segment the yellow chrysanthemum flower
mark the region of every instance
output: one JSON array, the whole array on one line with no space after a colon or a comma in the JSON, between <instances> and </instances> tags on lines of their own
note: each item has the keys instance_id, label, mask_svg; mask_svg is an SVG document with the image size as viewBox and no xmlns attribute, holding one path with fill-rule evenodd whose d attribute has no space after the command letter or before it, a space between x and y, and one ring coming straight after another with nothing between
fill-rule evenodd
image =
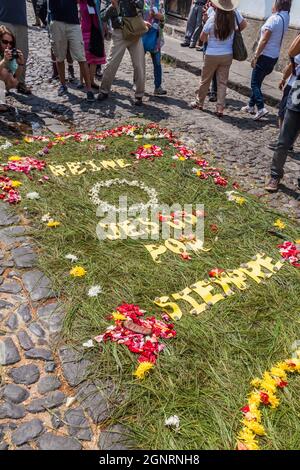
<instances>
[{"instance_id":1,"label":"yellow chrysanthemum flower","mask_svg":"<svg viewBox=\"0 0 300 470\"><path fill-rule=\"evenodd\" d=\"M243 197L241 197L237 196L236 198L235 196L235 202L240 205L243 205L246 201L247 200Z\"/></svg>"},{"instance_id":2,"label":"yellow chrysanthemum flower","mask_svg":"<svg viewBox=\"0 0 300 470\"><path fill-rule=\"evenodd\" d=\"M264 428L263 425L262 425L256 421L252 420L243 419L243 424L255 434L261 436L265 435L266 433Z\"/></svg>"},{"instance_id":3,"label":"yellow chrysanthemum flower","mask_svg":"<svg viewBox=\"0 0 300 470\"><path fill-rule=\"evenodd\" d=\"M24 141L27 143L32 143L33 142L33 138L28 136L26 137L24 137Z\"/></svg>"},{"instance_id":4,"label":"yellow chrysanthemum flower","mask_svg":"<svg viewBox=\"0 0 300 470\"><path fill-rule=\"evenodd\" d=\"M179 160L183 161L187 159L183 156L181 156L180 155Z\"/></svg>"},{"instance_id":5,"label":"yellow chrysanthemum flower","mask_svg":"<svg viewBox=\"0 0 300 470\"><path fill-rule=\"evenodd\" d=\"M14 155L15 156L11 156L7 159L10 161L18 161L22 159L20 156Z\"/></svg>"},{"instance_id":6,"label":"yellow chrysanthemum flower","mask_svg":"<svg viewBox=\"0 0 300 470\"><path fill-rule=\"evenodd\" d=\"M289 370L288 369L288 364L287 366L286 362L280 362L276 364L275 367L282 370L283 371Z\"/></svg>"},{"instance_id":7,"label":"yellow chrysanthemum flower","mask_svg":"<svg viewBox=\"0 0 300 470\"><path fill-rule=\"evenodd\" d=\"M140 134L136 134L138 135L135 135L134 139L142 139L143 137L144 136Z\"/></svg>"},{"instance_id":8,"label":"yellow chrysanthemum flower","mask_svg":"<svg viewBox=\"0 0 300 470\"><path fill-rule=\"evenodd\" d=\"M270 372L273 376L278 377L285 381L287 380L287 376L285 372L285 371L280 368L275 366L271 368Z\"/></svg>"},{"instance_id":9,"label":"yellow chrysanthemum flower","mask_svg":"<svg viewBox=\"0 0 300 470\"><path fill-rule=\"evenodd\" d=\"M245 427L245 428L242 429L238 435L238 439L244 443L247 446L248 450L259 450L258 441L254 438L256 437L254 433L249 429Z\"/></svg>"},{"instance_id":10,"label":"yellow chrysanthemum flower","mask_svg":"<svg viewBox=\"0 0 300 470\"><path fill-rule=\"evenodd\" d=\"M275 379L273 378L272 377L269 372L265 372L263 378L260 385L261 385L261 387L269 393L275 393L277 388L277 383Z\"/></svg>"},{"instance_id":11,"label":"yellow chrysanthemum flower","mask_svg":"<svg viewBox=\"0 0 300 470\"><path fill-rule=\"evenodd\" d=\"M59 226L60 225L62 224L59 221L51 220L49 222L48 220L47 226L51 228L54 228Z\"/></svg>"},{"instance_id":12,"label":"yellow chrysanthemum flower","mask_svg":"<svg viewBox=\"0 0 300 470\"><path fill-rule=\"evenodd\" d=\"M142 379L144 378L146 373L154 367L154 364L150 362L146 361L139 364L139 365L133 374L135 376L140 379Z\"/></svg>"},{"instance_id":13,"label":"yellow chrysanthemum flower","mask_svg":"<svg viewBox=\"0 0 300 470\"><path fill-rule=\"evenodd\" d=\"M70 275L74 276L75 277L81 277L85 275L86 274L86 270L82 267L80 266L76 266L70 270Z\"/></svg>"},{"instance_id":14,"label":"yellow chrysanthemum flower","mask_svg":"<svg viewBox=\"0 0 300 470\"><path fill-rule=\"evenodd\" d=\"M122 314L118 312L114 312L113 311L112 316L115 321L122 320L126 320L126 317Z\"/></svg>"},{"instance_id":15,"label":"yellow chrysanthemum flower","mask_svg":"<svg viewBox=\"0 0 300 470\"><path fill-rule=\"evenodd\" d=\"M298 244L296 245L300 244L300 239L296 239L298 240L295 240L295 244Z\"/></svg>"},{"instance_id":16,"label":"yellow chrysanthemum flower","mask_svg":"<svg viewBox=\"0 0 300 470\"><path fill-rule=\"evenodd\" d=\"M196 176L200 176L199 177L202 175L202 171L198 170L196 173Z\"/></svg>"},{"instance_id":17,"label":"yellow chrysanthemum flower","mask_svg":"<svg viewBox=\"0 0 300 470\"><path fill-rule=\"evenodd\" d=\"M248 402L249 406L254 405L259 405L261 401L259 392L254 392L249 395Z\"/></svg>"},{"instance_id":18,"label":"yellow chrysanthemum flower","mask_svg":"<svg viewBox=\"0 0 300 470\"><path fill-rule=\"evenodd\" d=\"M19 181L15 180L12 180L11 182L11 186L14 187L18 187L22 185L23 183Z\"/></svg>"},{"instance_id":19,"label":"yellow chrysanthemum flower","mask_svg":"<svg viewBox=\"0 0 300 470\"><path fill-rule=\"evenodd\" d=\"M277 219L274 223L273 226L274 226L280 229L281 230L283 230L286 226L286 225L281 219Z\"/></svg>"},{"instance_id":20,"label":"yellow chrysanthemum flower","mask_svg":"<svg viewBox=\"0 0 300 470\"><path fill-rule=\"evenodd\" d=\"M254 378L251 382L251 384L252 386L257 388L259 387L261 383L261 379L257 378Z\"/></svg>"},{"instance_id":21,"label":"yellow chrysanthemum flower","mask_svg":"<svg viewBox=\"0 0 300 470\"><path fill-rule=\"evenodd\" d=\"M280 401L274 394L270 393L269 394L269 401L271 408L273 408L274 409L278 407L280 403Z\"/></svg>"}]
</instances>

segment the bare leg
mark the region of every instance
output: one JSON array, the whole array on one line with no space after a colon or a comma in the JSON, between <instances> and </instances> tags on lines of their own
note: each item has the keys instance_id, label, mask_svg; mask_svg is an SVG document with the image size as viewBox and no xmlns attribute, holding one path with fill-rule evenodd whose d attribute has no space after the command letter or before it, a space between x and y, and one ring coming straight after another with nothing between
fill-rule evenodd
<instances>
[{"instance_id":1,"label":"bare leg","mask_svg":"<svg viewBox=\"0 0 300 470\"><path fill-rule=\"evenodd\" d=\"M87 62L79 62L80 71L83 76L87 89L87 91L92 91L91 88L91 82L90 75L88 67Z\"/></svg>"},{"instance_id":2,"label":"bare leg","mask_svg":"<svg viewBox=\"0 0 300 470\"><path fill-rule=\"evenodd\" d=\"M95 85L95 78L97 65L95 64L89 64L89 69L90 75L91 85Z\"/></svg>"},{"instance_id":3,"label":"bare leg","mask_svg":"<svg viewBox=\"0 0 300 470\"><path fill-rule=\"evenodd\" d=\"M64 85L66 84L65 75L65 63L63 62L58 62L57 60L57 67L60 81L62 85Z\"/></svg>"}]
</instances>

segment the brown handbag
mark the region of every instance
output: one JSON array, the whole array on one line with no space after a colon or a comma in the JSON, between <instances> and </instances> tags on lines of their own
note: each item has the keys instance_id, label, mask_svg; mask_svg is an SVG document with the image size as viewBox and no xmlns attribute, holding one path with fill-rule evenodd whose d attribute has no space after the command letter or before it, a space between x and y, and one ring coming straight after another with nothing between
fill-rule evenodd
<instances>
[{"instance_id":1,"label":"brown handbag","mask_svg":"<svg viewBox=\"0 0 300 470\"><path fill-rule=\"evenodd\" d=\"M126 40L133 41L137 40L144 34L148 31L147 25L140 14L136 15L138 16L130 17L124 17L122 18L123 22L123 29L122 27L123 38Z\"/></svg>"}]
</instances>

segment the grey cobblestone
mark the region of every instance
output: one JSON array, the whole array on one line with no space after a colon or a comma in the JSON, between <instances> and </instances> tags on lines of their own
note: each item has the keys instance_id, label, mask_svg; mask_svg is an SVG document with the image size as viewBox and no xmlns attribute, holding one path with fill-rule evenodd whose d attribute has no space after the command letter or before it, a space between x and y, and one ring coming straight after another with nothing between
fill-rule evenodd
<instances>
[{"instance_id":1,"label":"grey cobblestone","mask_svg":"<svg viewBox=\"0 0 300 470\"><path fill-rule=\"evenodd\" d=\"M82 447L80 443L74 437L57 436L51 433L44 433L38 440L38 445L41 450L80 450Z\"/></svg>"},{"instance_id":2,"label":"grey cobblestone","mask_svg":"<svg viewBox=\"0 0 300 470\"><path fill-rule=\"evenodd\" d=\"M24 388L14 384L7 384L3 389L2 396L7 400L13 403L19 404L20 403L26 400L29 396L29 392L25 389Z\"/></svg>"},{"instance_id":3,"label":"grey cobblestone","mask_svg":"<svg viewBox=\"0 0 300 470\"><path fill-rule=\"evenodd\" d=\"M44 428L42 423L41 420L37 419L33 419L33 420L27 422L20 425L18 429L14 432L12 434L12 443L15 445L19 446L28 442L32 440L40 435Z\"/></svg>"},{"instance_id":4,"label":"grey cobblestone","mask_svg":"<svg viewBox=\"0 0 300 470\"><path fill-rule=\"evenodd\" d=\"M24 330L20 330L17 335L20 345L25 351L32 349L34 346L34 344L27 332Z\"/></svg>"},{"instance_id":5,"label":"grey cobblestone","mask_svg":"<svg viewBox=\"0 0 300 470\"><path fill-rule=\"evenodd\" d=\"M34 383L38 381L40 374L38 367L34 364L31 364L27 365L21 366L17 368L12 368L8 373L8 375L12 378L15 383L20 384L24 384L29 385Z\"/></svg>"},{"instance_id":6,"label":"grey cobblestone","mask_svg":"<svg viewBox=\"0 0 300 470\"><path fill-rule=\"evenodd\" d=\"M2 341L0 341L0 365L4 366L14 364L20 360L20 356L18 350L15 345L12 339L10 338L6 338Z\"/></svg>"}]
</instances>

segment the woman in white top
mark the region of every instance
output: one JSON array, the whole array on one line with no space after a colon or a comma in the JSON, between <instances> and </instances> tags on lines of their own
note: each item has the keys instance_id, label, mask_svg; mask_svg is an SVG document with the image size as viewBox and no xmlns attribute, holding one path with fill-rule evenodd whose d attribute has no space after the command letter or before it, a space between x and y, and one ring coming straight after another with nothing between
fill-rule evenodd
<instances>
[{"instance_id":1,"label":"woman in white top","mask_svg":"<svg viewBox=\"0 0 300 470\"><path fill-rule=\"evenodd\" d=\"M261 36L253 59L251 63L253 69L251 81L251 85L252 93L248 105L241 110L254 115L254 119L258 120L269 113L264 104L264 100L261 88L264 80L266 76L272 73L280 55L280 51L284 36L288 29L290 16L289 15L291 7L291 0L276 0L273 7L273 15L266 21L261 30ZM255 106L258 108L256 113Z\"/></svg>"},{"instance_id":2,"label":"woman in white top","mask_svg":"<svg viewBox=\"0 0 300 470\"><path fill-rule=\"evenodd\" d=\"M200 86L196 96L196 101L192 102L191 106L202 110L209 88L214 73L216 72L218 89L217 96L217 107L216 112L218 117L222 117L225 106L226 91L230 68L233 58L233 43L236 26L238 21L241 31L247 26L247 23L238 11L234 11L239 4L239 0L213 0L212 2L216 8L214 13L210 16L203 28L200 38L203 43L207 42L207 46L202 73Z\"/></svg>"}]
</instances>

